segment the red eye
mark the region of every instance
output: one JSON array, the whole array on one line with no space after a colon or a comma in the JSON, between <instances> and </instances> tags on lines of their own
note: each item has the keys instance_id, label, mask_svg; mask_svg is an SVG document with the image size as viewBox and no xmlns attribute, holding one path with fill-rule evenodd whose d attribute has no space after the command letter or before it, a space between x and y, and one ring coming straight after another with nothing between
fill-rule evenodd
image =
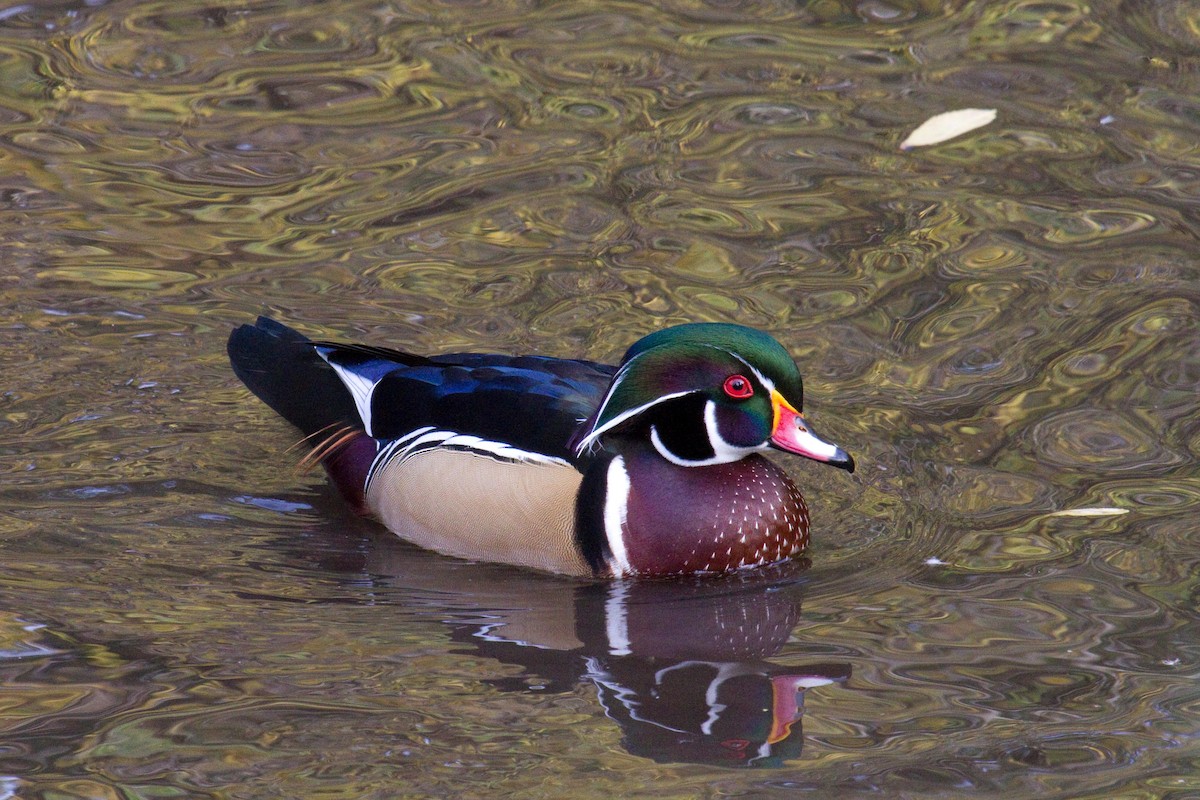
<instances>
[{"instance_id":1,"label":"red eye","mask_svg":"<svg viewBox=\"0 0 1200 800\"><path fill-rule=\"evenodd\" d=\"M751 397L754 393L753 387L748 379L739 374L730 376L724 381L723 388L726 394L730 397L736 399L743 399Z\"/></svg>"}]
</instances>

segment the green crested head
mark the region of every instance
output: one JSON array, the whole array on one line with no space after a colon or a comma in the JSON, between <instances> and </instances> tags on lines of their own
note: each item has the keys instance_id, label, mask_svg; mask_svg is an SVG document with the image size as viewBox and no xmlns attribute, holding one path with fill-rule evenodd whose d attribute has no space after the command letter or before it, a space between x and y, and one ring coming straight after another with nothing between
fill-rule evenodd
<instances>
[{"instance_id":1,"label":"green crested head","mask_svg":"<svg viewBox=\"0 0 1200 800\"><path fill-rule=\"evenodd\" d=\"M794 360L776 340L764 333L735 324L693 323L663 329L641 339L628 349L604 399L575 439L579 451L624 439L648 439L661 456L684 467L733 462L751 453L772 446L852 469L853 463L843 451L810 435L800 413L803 393L801 377Z\"/></svg>"},{"instance_id":2,"label":"green crested head","mask_svg":"<svg viewBox=\"0 0 1200 800\"><path fill-rule=\"evenodd\" d=\"M731 323L688 323L662 329L646 336L634 343L623 356L622 366L643 352L656 348L682 347L690 344L703 345L734 354L753 366L774 383L775 388L797 408L801 408L803 391L801 376L794 360L784 347L770 335L755 329Z\"/></svg>"}]
</instances>

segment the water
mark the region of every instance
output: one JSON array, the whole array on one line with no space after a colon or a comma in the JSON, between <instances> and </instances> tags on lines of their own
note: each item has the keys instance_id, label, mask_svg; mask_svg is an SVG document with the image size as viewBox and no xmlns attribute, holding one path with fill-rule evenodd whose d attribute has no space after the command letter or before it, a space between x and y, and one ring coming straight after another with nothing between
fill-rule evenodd
<instances>
[{"instance_id":1,"label":"water","mask_svg":"<svg viewBox=\"0 0 1200 800\"><path fill-rule=\"evenodd\" d=\"M0 677L0 798L500 797L1200 797L1197 589L1200 163L1200 15L1190 2L884 2L588 4L91 2L20 3L0 10L0 365ZM855 476L789 460L816 519L810 562L720 583L595 586L420 553L345 513L317 474L296 475L295 434L240 388L224 361L227 331L264 310L318 337L382 342L422 351L493 349L612 360L636 337L673 321L734 320L772 331L799 359L818 430L856 455ZM960 107L998 108L996 123L943 145L901 153L896 145L929 115Z\"/></svg>"}]
</instances>

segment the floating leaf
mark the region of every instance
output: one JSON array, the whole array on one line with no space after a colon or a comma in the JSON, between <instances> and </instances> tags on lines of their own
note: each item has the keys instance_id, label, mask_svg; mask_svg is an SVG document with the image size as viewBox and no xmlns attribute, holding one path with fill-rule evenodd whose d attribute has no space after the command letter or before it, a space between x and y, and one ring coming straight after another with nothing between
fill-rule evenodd
<instances>
[{"instance_id":1,"label":"floating leaf","mask_svg":"<svg viewBox=\"0 0 1200 800\"><path fill-rule=\"evenodd\" d=\"M962 109L935 115L919 126L901 143L900 148L906 150L915 147L932 145L940 143L990 123L996 118L997 113L996 109Z\"/></svg>"},{"instance_id":2,"label":"floating leaf","mask_svg":"<svg viewBox=\"0 0 1200 800\"><path fill-rule=\"evenodd\" d=\"M1057 511L1046 515L1053 517L1057 516L1064 517L1093 517L1114 516L1123 515L1129 513L1129 509L1110 507L1089 507Z\"/></svg>"}]
</instances>

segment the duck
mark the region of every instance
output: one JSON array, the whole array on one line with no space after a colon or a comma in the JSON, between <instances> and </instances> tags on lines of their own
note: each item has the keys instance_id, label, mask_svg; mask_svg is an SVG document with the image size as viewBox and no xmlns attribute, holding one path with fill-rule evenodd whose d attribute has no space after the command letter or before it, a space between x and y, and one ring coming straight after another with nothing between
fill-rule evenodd
<instances>
[{"instance_id":1,"label":"duck","mask_svg":"<svg viewBox=\"0 0 1200 800\"><path fill-rule=\"evenodd\" d=\"M279 321L263 316L232 331L226 347L233 371L247 389L302 433L312 448L301 464L320 466L355 513L372 516L405 541L445 555L577 577L611 579L728 573L791 559L809 547L810 515L805 499L787 472L763 453L773 449L854 472L855 461L844 449L817 436L802 412L803 384L796 362L779 342L762 331L733 323L695 322L660 328L632 344L617 365L539 355L460 353L426 356L372 345L313 340Z\"/></svg>"}]
</instances>

